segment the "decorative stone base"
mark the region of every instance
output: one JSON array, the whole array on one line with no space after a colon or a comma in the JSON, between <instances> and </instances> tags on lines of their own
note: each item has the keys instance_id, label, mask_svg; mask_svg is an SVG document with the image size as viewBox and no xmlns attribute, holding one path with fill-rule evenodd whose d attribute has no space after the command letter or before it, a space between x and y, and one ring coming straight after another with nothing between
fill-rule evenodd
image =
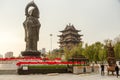
<instances>
[{"instance_id":1,"label":"decorative stone base","mask_svg":"<svg viewBox=\"0 0 120 80\"><path fill-rule=\"evenodd\" d=\"M36 57L40 57L41 52L37 51L23 51L21 52L22 56L27 56Z\"/></svg>"}]
</instances>

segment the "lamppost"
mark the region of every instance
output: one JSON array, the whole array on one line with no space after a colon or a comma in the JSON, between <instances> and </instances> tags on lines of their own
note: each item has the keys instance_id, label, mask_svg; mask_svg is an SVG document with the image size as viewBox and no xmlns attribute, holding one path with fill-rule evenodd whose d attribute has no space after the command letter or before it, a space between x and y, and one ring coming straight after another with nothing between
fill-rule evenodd
<instances>
[{"instance_id":1,"label":"lamppost","mask_svg":"<svg viewBox=\"0 0 120 80\"><path fill-rule=\"evenodd\" d=\"M51 48L50 52L52 52L52 36L54 35L50 34L50 50Z\"/></svg>"}]
</instances>

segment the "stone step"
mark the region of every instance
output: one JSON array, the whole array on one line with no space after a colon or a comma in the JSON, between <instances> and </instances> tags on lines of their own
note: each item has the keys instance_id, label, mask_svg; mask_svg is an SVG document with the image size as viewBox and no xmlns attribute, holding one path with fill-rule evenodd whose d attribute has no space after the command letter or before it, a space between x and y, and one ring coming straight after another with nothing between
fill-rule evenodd
<instances>
[{"instance_id":1,"label":"stone step","mask_svg":"<svg viewBox=\"0 0 120 80\"><path fill-rule=\"evenodd\" d=\"M16 70L17 68L18 67L14 64L0 64L0 70Z\"/></svg>"},{"instance_id":2,"label":"stone step","mask_svg":"<svg viewBox=\"0 0 120 80\"><path fill-rule=\"evenodd\" d=\"M17 70L0 70L0 75L3 74L17 74Z\"/></svg>"}]
</instances>

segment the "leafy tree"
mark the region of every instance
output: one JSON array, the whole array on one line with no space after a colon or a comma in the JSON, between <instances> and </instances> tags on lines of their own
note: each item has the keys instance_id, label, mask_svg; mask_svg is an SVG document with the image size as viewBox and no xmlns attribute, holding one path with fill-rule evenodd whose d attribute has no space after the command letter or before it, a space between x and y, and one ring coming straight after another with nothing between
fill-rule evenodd
<instances>
[{"instance_id":1,"label":"leafy tree","mask_svg":"<svg viewBox=\"0 0 120 80\"><path fill-rule=\"evenodd\" d=\"M76 57L82 55L83 50L82 45L82 43L79 43L79 45L74 47L74 48L71 49L71 55L72 57Z\"/></svg>"},{"instance_id":2,"label":"leafy tree","mask_svg":"<svg viewBox=\"0 0 120 80\"><path fill-rule=\"evenodd\" d=\"M118 35L114 40L114 50L116 59L120 59L120 35Z\"/></svg>"},{"instance_id":3,"label":"leafy tree","mask_svg":"<svg viewBox=\"0 0 120 80\"><path fill-rule=\"evenodd\" d=\"M99 57L100 61L106 61L107 57L107 51L105 47L100 50L99 51Z\"/></svg>"},{"instance_id":4,"label":"leafy tree","mask_svg":"<svg viewBox=\"0 0 120 80\"><path fill-rule=\"evenodd\" d=\"M84 49L82 47L82 43L81 43L77 46L75 46L70 50L66 48L65 47L64 52L66 60L70 59L68 58L76 57L82 55L82 53Z\"/></svg>"},{"instance_id":5,"label":"leafy tree","mask_svg":"<svg viewBox=\"0 0 120 80\"><path fill-rule=\"evenodd\" d=\"M94 54L93 45L89 45L89 47L87 43L85 46L84 52L83 50L83 55L88 58L90 62L92 62L94 58Z\"/></svg>"},{"instance_id":6,"label":"leafy tree","mask_svg":"<svg viewBox=\"0 0 120 80\"><path fill-rule=\"evenodd\" d=\"M69 50L66 48L64 48L64 53L66 61L67 60L72 57L70 56L72 55L70 51L71 50Z\"/></svg>"},{"instance_id":7,"label":"leafy tree","mask_svg":"<svg viewBox=\"0 0 120 80\"><path fill-rule=\"evenodd\" d=\"M97 61L104 61L106 58L106 51L103 44L101 42L97 42L91 45L86 44L85 46L84 53L84 54L89 60L91 62L95 61L97 64Z\"/></svg>"},{"instance_id":8,"label":"leafy tree","mask_svg":"<svg viewBox=\"0 0 120 80\"><path fill-rule=\"evenodd\" d=\"M120 59L120 42L117 42L114 46L114 50L116 59Z\"/></svg>"}]
</instances>

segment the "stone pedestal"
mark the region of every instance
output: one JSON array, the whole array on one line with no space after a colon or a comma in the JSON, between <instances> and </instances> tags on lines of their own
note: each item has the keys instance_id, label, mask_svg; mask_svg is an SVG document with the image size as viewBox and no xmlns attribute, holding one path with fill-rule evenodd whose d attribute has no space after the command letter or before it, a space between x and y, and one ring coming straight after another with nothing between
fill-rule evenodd
<instances>
[{"instance_id":1,"label":"stone pedestal","mask_svg":"<svg viewBox=\"0 0 120 80\"><path fill-rule=\"evenodd\" d=\"M36 57L40 57L41 52L37 51L23 51L21 52L22 56L29 56Z\"/></svg>"}]
</instances>

